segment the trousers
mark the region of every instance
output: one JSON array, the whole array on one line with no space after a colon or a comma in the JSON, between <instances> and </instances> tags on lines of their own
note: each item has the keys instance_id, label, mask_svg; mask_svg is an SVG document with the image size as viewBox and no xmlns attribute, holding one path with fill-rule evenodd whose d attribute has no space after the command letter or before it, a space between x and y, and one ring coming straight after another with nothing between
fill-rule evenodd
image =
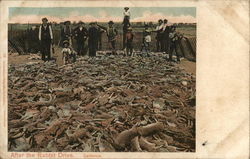
<instances>
[{"instance_id":1,"label":"trousers","mask_svg":"<svg viewBox=\"0 0 250 159\"><path fill-rule=\"evenodd\" d=\"M41 42L41 49L42 59L43 61L47 61L51 59L50 51L51 47L51 40L47 39L42 39Z\"/></svg>"}]
</instances>

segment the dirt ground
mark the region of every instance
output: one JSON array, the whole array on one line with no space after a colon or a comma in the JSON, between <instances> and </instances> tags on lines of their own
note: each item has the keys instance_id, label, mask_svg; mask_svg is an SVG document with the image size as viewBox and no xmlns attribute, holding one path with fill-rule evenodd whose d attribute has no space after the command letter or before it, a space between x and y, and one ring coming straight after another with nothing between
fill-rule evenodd
<instances>
[{"instance_id":1,"label":"dirt ground","mask_svg":"<svg viewBox=\"0 0 250 159\"><path fill-rule=\"evenodd\" d=\"M42 60L39 60L29 59L30 55L19 55L15 53L11 54L9 54L8 60L9 64L24 64L30 62L42 62ZM185 59L183 59L180 64L180 66L184 69L189 73L191 73L195 75L196 75L196 63L194 62L189 61ZM57 58L57 63L58 65L62 65L62 59L60 54L58 53L57 53L53 56L56 58ZM59 51L55 51L57 52Z\"/></svg>"}]
</instances>

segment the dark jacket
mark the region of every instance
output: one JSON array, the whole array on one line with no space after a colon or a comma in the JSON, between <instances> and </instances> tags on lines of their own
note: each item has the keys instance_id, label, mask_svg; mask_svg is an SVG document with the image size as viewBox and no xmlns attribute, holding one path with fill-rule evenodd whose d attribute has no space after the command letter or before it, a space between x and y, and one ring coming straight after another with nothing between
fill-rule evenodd
<instances>
[{"instance_id":1,"label":"dark jacket","mask_svg":"<svg viewBox=\"0 0 250 159\"><path fill-rule=\"evenodd\" d=\"M63 40L65 40L71 38L72 34L72 28L69 26L63 26L61 30L61 36Z\"/></svg>"},{"instance_id":2,"label":"dark jacket","mask_svg":"<svg viewBox=\"0 0 250 159\"><path fill-rule=\"evenodd\" d=\"M91 44L92 43L97 43L98 41L98 37L99 33L97 28L93 27L90 27L88 31L89 38L88 41L90 46Z\"/></svg>"},{"instance_id":3,"label":"dark jacket","mask_svg":"<svg viewBox=\"0 0 250 159\"><path fill-rule=\"evenodd\" d=\"M85 41L87 38L88 34L88 30L84 27L83 26L81 31L80 28L81 27L78 27L74 29L74 35L76 40L79 41Z\"/></svg>"},{"instance_id":4,"label":"dark jacket","mask_svg":"<svg viewBox=\"0 0 250 159\"><path fill-rule=\"evenodd\" d=\"M51 27L48 23L46 28L42 25L40 26L39 31L39 39L42 40L49 40L53 39L52 34L52 32Z\"/></svg>"}]
</instances>

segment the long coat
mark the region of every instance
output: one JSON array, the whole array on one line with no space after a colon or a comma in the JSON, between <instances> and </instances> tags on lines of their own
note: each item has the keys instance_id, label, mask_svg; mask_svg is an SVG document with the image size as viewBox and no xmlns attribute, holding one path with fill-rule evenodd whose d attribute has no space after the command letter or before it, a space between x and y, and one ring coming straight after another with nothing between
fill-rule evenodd
<instances>
[{"instance_id":1,"label":"long coat","mask_svg":"<svg viewBox=\"0 0 250 159\"><path fill-rule=\"evenodd\" d=\"M89 38L88 41L89 52L89 56L96 56L96 52L98 47L98 38L99 32L97 28L95 27L90 27L88 31Z\"/></svg>"},{"instance_id":2,"label":"long coat","mask_svg":"<svg viewBox=\"0 0 250 159\"><path fill-rule=\"evenodd\" d=\"M81 31L80 27L76 27L78 28L74 29L74 34L75 38L77 41L78 42L82 42L86 40L88 35L88 30L84 27L83 26Z\"/></svg>"}]
</instances>

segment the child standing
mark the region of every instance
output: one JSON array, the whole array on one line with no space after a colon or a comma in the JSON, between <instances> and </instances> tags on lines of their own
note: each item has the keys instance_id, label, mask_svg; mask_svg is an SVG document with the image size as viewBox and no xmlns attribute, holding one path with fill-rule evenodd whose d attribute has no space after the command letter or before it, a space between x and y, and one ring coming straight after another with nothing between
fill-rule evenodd
<instances>
[{"instance_id":1,"label":"child standing","mask_svg":"<svg viewBox=\"0 0 250 159\"><path fill-rule=\"evenodd\" d=\"M63 47L62 51L63 57L63 64L66 65L64 64L69 64L75 62L76 60L76 55L74 50L70 47L69 46L69 41L65 40L63 43Z\"/></svg>"},{"instance_id":2,"label":"child standing","mask_svg":"<svg viewBox=\"0 0 250 159\"><path fill-rule=\"evenodd\" d=\"M132 56L133 50L133 46L132 41L133 43L134 34L132 33L132 29L133 28L129 27L126 34L126 52L127 56Z\"/></svg>"},{"instance_id":3,"label":"child standing","mask_svg":"<svg viewBox=\"0 0 250 159\"><path fill-rule=\"evenodd\" d=\"M144 32L143 42L142 51L143 49L146 53L147 57L149 57L150 50L151 36L151 31L150 33L149 29L146 28Z\"/></svg>"}]
</instances>

